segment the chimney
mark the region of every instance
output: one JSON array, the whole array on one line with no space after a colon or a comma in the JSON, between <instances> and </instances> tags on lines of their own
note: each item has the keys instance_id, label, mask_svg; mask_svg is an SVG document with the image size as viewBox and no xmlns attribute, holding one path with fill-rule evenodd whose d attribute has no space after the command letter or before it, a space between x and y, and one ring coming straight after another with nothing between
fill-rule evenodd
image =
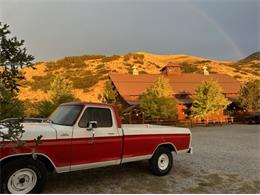
<instances>
[{"instance_id":1,"label":"chimney","mask_svg":"<svg viewBox=\"0 0 260 195\"><path fill-rule=\"evenodd\" d=\"M204 75L209 75L209 73L207 69L209 68L207 66L203 66L203 69L202 67Z\"/></svg>"},{"instance_id":2,"label":"chimney","mask_svg":"<svg viewBox=\"0 0 260 195\"><path fill-rule=\"evenodd\" d=\"M180 65L172 63L173 62L170 62L159 71L163 74L169 75L170 74L180 74L181 72L181 70Z\"/></svg>"},{"instance_id":3,"label":"chimney","mask_svg":"<svg viewBox=\"0 0 260 195\"><path fill-rule=\"evenodd\" d=\"M134 65L133 64L132 70L132 74L135 75L139 75L139 71L138 71L136 66Z\"/></svg>"}]
</instances>

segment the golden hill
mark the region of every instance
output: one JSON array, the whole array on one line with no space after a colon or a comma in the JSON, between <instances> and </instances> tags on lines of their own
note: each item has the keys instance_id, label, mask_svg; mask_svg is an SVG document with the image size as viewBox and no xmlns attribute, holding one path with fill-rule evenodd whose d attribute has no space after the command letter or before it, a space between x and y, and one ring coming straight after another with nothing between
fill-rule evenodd
<instances>
[{"instance_id":1,"label":"golden hill","mask_svg":"<svg viewBox=\"0 0 260 195\"><path fill-rule=\"evenodd\" d=\"M72 81L74 88L74 93L76 97L83 101L90 101L95 102L100 101L98 97L102 94L104 85L108 77L109 72L126 73L131 73L132 67L134 64L138 69L140 74L154 74L159 73L159 70L169 62L173 62L177 64L181 65L183 72L193 72L202 73L202 67L206 65L211 73L222 73L230 75L242 82L243 82L251 78L255 79L259 79L260 69L260 62L259 51L237 62L213 60L187 55L171 55L162 55L143 52L137 52L124 55L115 55L111 56L97 55L72 56L57 60L58 61L44 62L35 64L36 70L29 68L22 69L26 79L27 80L21 82L21 90L19 97L22 101L27 99L33 102L39 101L48 98L48 92L51 82L55 76L60 74Z\"/></svg>"}]
</instances>

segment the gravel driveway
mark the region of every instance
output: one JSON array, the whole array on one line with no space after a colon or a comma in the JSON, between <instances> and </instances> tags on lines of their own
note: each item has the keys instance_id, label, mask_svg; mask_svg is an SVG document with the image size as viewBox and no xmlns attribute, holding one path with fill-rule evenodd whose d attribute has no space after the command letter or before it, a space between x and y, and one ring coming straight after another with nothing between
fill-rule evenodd
<instances>
[{"instance_id":1,"label":"gravel driveway","mask_svg":"<svg viewBox=\"0 0 260 195\"><path fill-rule=\"evenodd\" d=\"M63 174L53 174L49 176L47 184L44 193L260 193L260 125L225 125L227 126L203 127L196 127L191 129L193 136L192 144L194 148L194 154L191 155L187 154L174 156L174 167L169 175L162 177L153 176L148 169L148 163L145 161L125 164L122 166L116 166L89 170Z\"/></svg>"}]
</instances>

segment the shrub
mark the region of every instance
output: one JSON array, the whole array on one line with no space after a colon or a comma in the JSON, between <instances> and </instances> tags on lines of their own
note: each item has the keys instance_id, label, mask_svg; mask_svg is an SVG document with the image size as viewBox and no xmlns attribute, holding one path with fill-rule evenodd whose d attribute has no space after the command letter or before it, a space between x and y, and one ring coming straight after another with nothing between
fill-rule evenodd
<instances>
[{"instance_id":1,"label":"shrub","mask_svg":"<svg viewBox=\"0 0 260 195\"><path fill-rule=\"evenodd\" d=\"M37 116L40 117L46 118L46 117L50 116L51 113L56 109L56 105L54 105L51 101L45 100L41 101L36 104L36 106L38 112Z\"/></svg>"},{"instance_id":2,"label":"shrub","mask_svg":"<svg viewBox=\"0 0 260 195\"><path fill-rule=\"evenodd\" d=\"M243 78L239 75L235 75L234 78L236 79L238 79Z\"/></svg>"},{"instance_id":3,"label":"shrub","mask_svg":"<svg viewBox=\"0 0 260 195\"><path fill-rule=\"evenodd\" d=\"M98 81L98 77L94 75L86 75L86 76L79 78L75 79L71 82L73 82L73 87L75 88L82 89L89 88L96 84Z\"/></svg>"},{"instance_id":4,"label":"shrub","mask_svg":"<svg viewBox=\"0 0 260 195\"><path fill-rule=\"evenodd\" d=\"M182 63L181 66L181 70L186 73L190 73L195 72L199 70L195 65L193 65L186 63Z\"/></svg>"},{"instance_id":5,"label":"shrub","mask_svg":"<svg viewBox=\"0 0 260 195\"><path fill-rule=\"evenodd\" d=\"M204 64L212 62L211 60L202 60L194 63L198 64Z\"/></svg>"},{"instance_id":6,"label":"shrub","mask_svg":"<svg viewBox=\"0 0 260 195\"><path fill-rule=\"evenodd\" d=\"M143 70L138 72L141 74L147 74L149 73Z\"/></svg>"},{"instance_id":7,"label":"shrub","mask_svg":"<svg viewBox=\"0 0 260 195\"><path fill-rule=\"evenodd\" d=\"M112 55L114 56L110 56L102 58L102 60L101 60L103 63L108 62L114 61L120 59L120 56L118 55Z\"/></svg>"},{"instance_id":8,"label":"shrub","mask_svg":"<svg viewBox=\"0 0 260 195\"><path fill-rule=\"evenodd\" d=\"M101 64L97 65L95 69L97 70L105 67L105 64Z\"/></svg>"},{"instance_id":9,"label":"shrub","mask_svg":"<svg viewBox=\"0 0 260 195\"><path fill-rule=\"evenodd\" d=\"M40 89L44 91L45 92L47 92L50 88L50 84L53 80L54 79L54 75L51 74L53 73L48 73L47 75L43 76L34 76L32 77L33 81L29 84L32 90L38 90Z\"/></svg>"},{"instance_id":10,"label":"shrub","mask_svg":"<svg viewBox=\"0 0 260 195\"><path fill-rule=\"evenodd\" d=\"M103 68L98 70L97 70L96 74L98 75L96 76L101 76L105 74L107 74L111 71L109 69Z\"/></svg>"},{"instance_id":11,"label":"shrub","mask_svg":"<svg viewBox=\"0 0 260 195\"><path fill-rule=\"evenodd\" d=\"M132 63L139 64L143 64L145 63L141 60L136 60Z\"/></svg>"}]
</instances>

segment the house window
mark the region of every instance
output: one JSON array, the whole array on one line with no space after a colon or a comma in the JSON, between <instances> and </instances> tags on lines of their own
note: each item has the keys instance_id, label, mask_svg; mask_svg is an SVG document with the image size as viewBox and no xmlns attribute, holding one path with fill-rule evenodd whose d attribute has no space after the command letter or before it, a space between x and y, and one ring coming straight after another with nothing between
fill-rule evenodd
<instances>
[{"instance_id":1,"label":"house window","mask_svg":"<svg viewBox=\"0 0 260 195\"><path fill-rule=\"evenodd\" d=\"M88 123L88 122L93 121L97 121L97 127L112 127L112 117L110 109L104 108L102 108L90 107L86 109L79 122L79 127L86 128Z\"/></svg>"}]
</instances>

